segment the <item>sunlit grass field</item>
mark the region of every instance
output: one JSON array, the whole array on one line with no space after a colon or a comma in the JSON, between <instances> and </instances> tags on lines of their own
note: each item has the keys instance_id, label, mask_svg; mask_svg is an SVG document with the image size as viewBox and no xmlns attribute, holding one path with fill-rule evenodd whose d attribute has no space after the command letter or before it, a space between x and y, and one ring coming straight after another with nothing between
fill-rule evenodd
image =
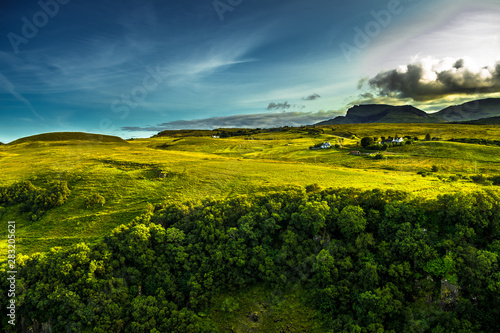
<instances>
[{"instance_id":1,"label":"sunlit grass field","mask_svg":"<svg viewBox=\"0 0 500 333\"><path fill-rule=\"evenodd\" d=\"M36 184L46 177L68 181L72 192L67 202L62 206L52 209L35 222L31 222L16 206L8 207L0 218L0 257L6 258L6 241L7 221L15 219L19 253L27 255L56 246L63 246L83 241L92 242L102 237L115 227L128 222L145 210L148 202L153 204L169 200L201 200L205 198L216 198L316 184L321 188L336 187L353 187L365 189L388 189L405 190L423 198L430 198L444 193L485 189L497 190L498 186L477 184L463 177L453 181L448 180L452 175L468 176L479 174L491 176L500 174L500 147L444 141L453 138L470 138L499 139L500 132L499 126L448 125L444 124L375 124L371 125L339 125L322 127L323 134L313 135L301 129L227 138L177 136L102 143L79 141L28 142L0 146L0 186L8 186L18 181L29 180ZM420 137L420 141L400 147L393 147L384 153L384 159L376 159L372 156L349 156L351 150L362 150L359 143L363 136L396 136ZM90 209L85 207L84 199L95 192L106 199L105 205ZM324 142L338 143L341 138L344 147L325 150L308 150L310 146ZM442 140L436 141L422 141L427 133ZM430 172L433 166L438 168L437 172ZM417 172L429 173L425 178ZM166 178L159 178L161 172Z\"/></svg>"}]
</instances>

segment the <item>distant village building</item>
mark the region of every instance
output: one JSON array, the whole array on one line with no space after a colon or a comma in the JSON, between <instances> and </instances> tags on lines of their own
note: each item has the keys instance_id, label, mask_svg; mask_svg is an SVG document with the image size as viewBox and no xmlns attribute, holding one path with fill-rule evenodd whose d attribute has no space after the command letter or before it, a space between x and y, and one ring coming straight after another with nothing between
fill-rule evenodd
<instances>
[{"instance_id":1,"label":"distant village building","mask_svg":"<svg viewBox=\"0 0 500 333\"><path fill-rule=\"evenodd\" d=\"M309 147L310 150L328 149L332 148L331 147L331 144L328 142L324 142L324 143L316 145L316 146Z\"/></svg>"},{"instance_id":2,"label":"distant village building","mask_svg":"<svg viewBox=\"0 0 500 333\"><path fill-rule=\"evenodd\" d=\"M212 138L217 139L221 137L217 135L212 135Z\"/></svg>"},{"instance_id":3,"label":"distant village building","mask_svg":"<svg viewBox=\"0 0 500 333\"><path fill-rule=\"evenodd\" d=\"M325 142L321 145L321 149L326 149L331 148L331 144L329 142Z\"/></svg>"},{"instance_id":4,"label":"distant village building","mask_svg":"<svg viewBox=\"0 0 500 333\"><path fill-rule=\"evenodd\" d=\"M394 145L394 143L398 144L404 142L404 138L400 137L396 137L398 138L383 140L385 141L378 142L378 144L388 144L393 143Z\"/></svg>"}]
</instances>

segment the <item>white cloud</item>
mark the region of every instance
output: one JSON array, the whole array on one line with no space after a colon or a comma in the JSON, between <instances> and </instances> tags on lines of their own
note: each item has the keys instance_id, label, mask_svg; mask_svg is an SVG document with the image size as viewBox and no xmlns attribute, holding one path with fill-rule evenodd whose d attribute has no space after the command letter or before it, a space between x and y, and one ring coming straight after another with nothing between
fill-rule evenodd
<instances>
[{"instance_id":1,"label":"white cloud","mask_svg":"<svg viewBox=\"0 0 500 333\"><path fill-rule=\"evenodd\" d=\"M473 3L459 1L451 7L448 3L438 2L431 4L426 4L425 8L411 8L406 13L405 22L398 22L389 27L387 32L374 39L370 49L365 52L361 67L361 71L370 75L385 68L393 68L402 62L417 56L421 57L427 55L441 59L448 57L457 58L468 57L476 60L480 63L486 63L500 60L500 44L499 40L500 32L500 3L477 1Z\"/></svg>"}]
</instances>

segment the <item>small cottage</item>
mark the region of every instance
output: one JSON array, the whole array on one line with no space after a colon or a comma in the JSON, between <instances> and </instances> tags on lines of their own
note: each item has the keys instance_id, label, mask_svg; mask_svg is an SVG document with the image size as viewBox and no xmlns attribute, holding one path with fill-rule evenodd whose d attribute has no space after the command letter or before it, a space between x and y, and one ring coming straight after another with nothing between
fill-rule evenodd
<instances>
[{"instance_id":1,"label":"small cottage","mask_svg":"<svg viewBox=\"0 0 500 333\"><path fill-rule=\"evenodd\" d=\"M321 149L326 149L331 148L331 144L329 142L325 142L321 145Z\"/></svg>"}]
</instances>

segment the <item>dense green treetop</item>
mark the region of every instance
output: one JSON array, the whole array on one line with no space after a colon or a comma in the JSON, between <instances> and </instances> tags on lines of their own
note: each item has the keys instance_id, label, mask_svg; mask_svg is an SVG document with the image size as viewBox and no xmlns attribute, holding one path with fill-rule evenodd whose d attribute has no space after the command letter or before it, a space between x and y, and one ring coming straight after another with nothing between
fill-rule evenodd
<instances>
[{"instance_id":1,"label":"dense green treetop","mask_svg":"<svg viewBox=\"0 0 500 333\"><path fill-rule=\"evenodd\" d=\"M323 323L325 332L491 332L497 331L500 315L500 198L497 192L444 195L432 200L417 200L400 191L333 189L309 193L299 187L285 191L235 197L230 199L148 205L146 212L130 223L117 228L100 243L91 245L82 243L66 249L54 248L49 252L17 258L17 327L7 325L7 316L1 319L6 331L24 331L48 326L54 332L206 332L222 330L205 314L220 294L244 289L259 283L283 292L299 285L307 289L310 297L309 304L322 314L316 319ZM0 283L2 295L9 288L3 273ZM19 185L19 196L30 184ZM5 308L8 300L2 297L1 306Z\"/></svg>"}]
</instances>

